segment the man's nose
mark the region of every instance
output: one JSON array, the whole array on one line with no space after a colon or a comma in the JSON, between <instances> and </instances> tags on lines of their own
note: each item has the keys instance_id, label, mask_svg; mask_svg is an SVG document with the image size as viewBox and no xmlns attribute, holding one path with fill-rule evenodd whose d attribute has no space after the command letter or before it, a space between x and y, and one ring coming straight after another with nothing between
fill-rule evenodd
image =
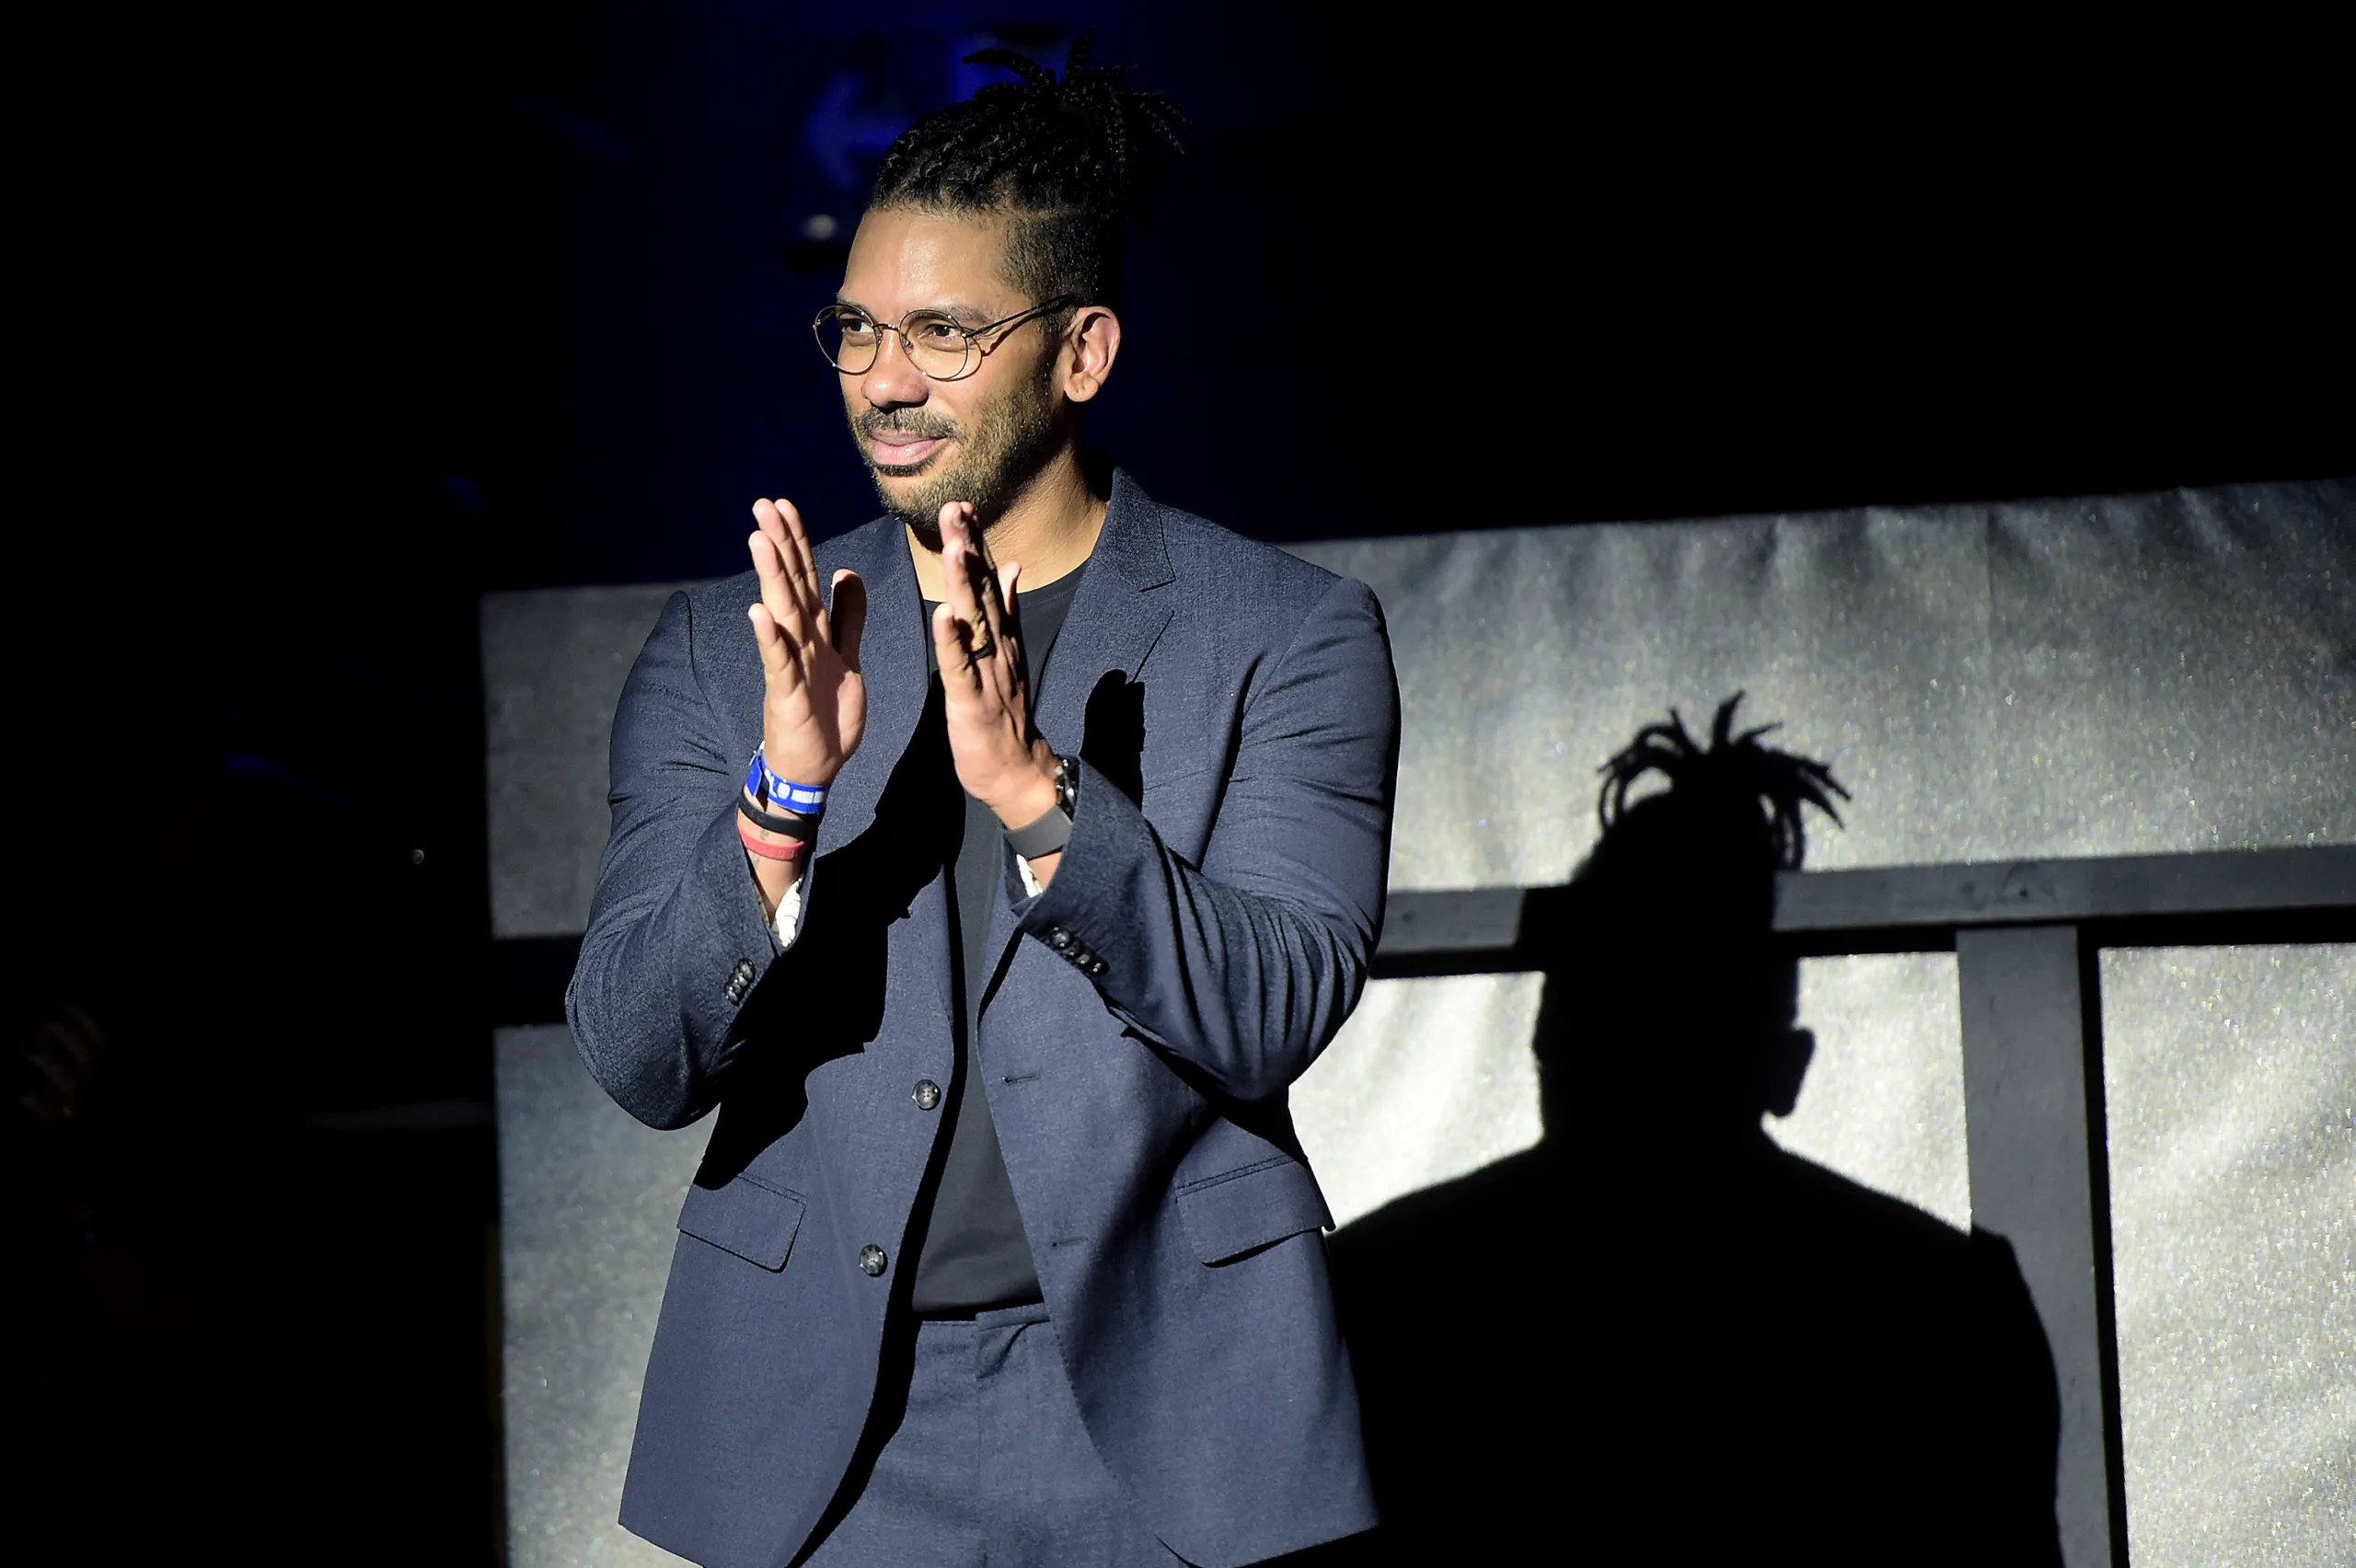
<instances>
[{"instance_id":1,"label":"man's nose","mask_svg":"<svg viewBox=\"0 0 2356 1568\"><path fill-rule=\"evenodd\" d=\"M884 331L874 364L860 378L861 393L871 405L879 409L924 403L929 396L926 379L912 364L896 332Z\"/></svg>"}]
</instances>

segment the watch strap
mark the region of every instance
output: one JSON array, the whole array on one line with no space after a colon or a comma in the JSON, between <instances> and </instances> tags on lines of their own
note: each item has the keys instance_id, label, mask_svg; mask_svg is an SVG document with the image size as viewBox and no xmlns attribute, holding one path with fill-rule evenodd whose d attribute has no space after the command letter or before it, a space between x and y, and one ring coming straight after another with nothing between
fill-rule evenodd
<instances>
[{"instance_id":1,"label":"watch strap","mask_svg":"<svg viewBox=\"0 0 2356 1568\"><path fill-rule=\"evenodd\" d=\"M1061 850L1069 839L1076 805L1078 765L1071 757L1059 757L1056 783L1056 803L1040 818L1021 827L1006 829L1007 839L1017 854L1026 860Z\"/></svg>"},{"instance_id":2,"label":"watch strap","mask_svg":"<svg viewBox=\"0 0 2356 1568\"><path fill-rule=\"evenodd\" d=\"M1028 860L1062 850L1070 837L1072 819L1057 805L1034 821L1022 827L1006 830L1006 838L1016 854Z\"/></svg>"}]
</instances>

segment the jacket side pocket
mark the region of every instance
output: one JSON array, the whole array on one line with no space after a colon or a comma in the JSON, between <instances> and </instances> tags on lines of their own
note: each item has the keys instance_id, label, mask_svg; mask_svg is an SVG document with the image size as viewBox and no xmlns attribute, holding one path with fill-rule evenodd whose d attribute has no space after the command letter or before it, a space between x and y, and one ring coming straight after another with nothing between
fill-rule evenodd
<instances>
[{"instance_id":1,"label":"jacket side pocket","mask_svg":"<svg viewBox=\"0 0 2356 1568\"><path fill-rule=\"evenodd\" d=\"M1189 1183L1175 1192L1182 1219L1195 1254L1206 1265L1222 1264L1299 1234L1332 1227L1331 1214L1308 1167L1289 1158L1278 1158Z\"/></svg>"},{"instance_id":2,"label":"jacket side pocket","mask_svg":"<svg viewBox=\"0 0 2356 1568\"><path fill-rule=\"evenodd\" d=\"M800 1196L778 1188L763 1187L741 1177L718 1188L691 1184L677 1222L679 1230L773 1273L784 1268L807 1205Z\"/></svg>"}]
</instances>

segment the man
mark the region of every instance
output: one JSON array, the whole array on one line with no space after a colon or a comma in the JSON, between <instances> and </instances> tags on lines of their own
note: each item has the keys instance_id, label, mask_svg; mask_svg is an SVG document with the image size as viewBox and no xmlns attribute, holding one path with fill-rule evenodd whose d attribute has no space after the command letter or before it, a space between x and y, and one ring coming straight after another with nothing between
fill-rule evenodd
<instances>
[{"instance_id":1,"label":"man","mask_svg":"<svg viewBox=\"0 0 2356 1568\"><path fill-rule=\"evenodd\" d=\"M620 1104L659 1128L721 1113L687 1201L641 1404L621 1522L670 1551L711 1565L1257 1562L1372 1524L1351 1380L1328 1300L1323 1202L1291 1128L1285 1096L1356 1003L1382 913L1398 705L1379 606L1367 589L1149 501L1127 476L1082 460L1081 414L1115 366L1117 242L1139 148L1164 110L1080 63L1061 77L999 53L1022 77L918 122L890 149L819 332L888 515L814 549L790 502L758 502L752 573L672 599L627 683L613 734L613 830L568 1008L583 1058Z\"/></svg>"}]
</instances>

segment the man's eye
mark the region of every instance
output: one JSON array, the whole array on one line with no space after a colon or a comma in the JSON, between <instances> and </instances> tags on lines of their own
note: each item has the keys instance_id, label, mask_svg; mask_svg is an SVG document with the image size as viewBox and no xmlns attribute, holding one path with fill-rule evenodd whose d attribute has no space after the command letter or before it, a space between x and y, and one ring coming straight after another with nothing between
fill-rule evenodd
<instances>
[{"instance_id":1,"label":"man's eye","mask_svg":"<svg viewBox=\"0 0 2356 1568\"><path fill-rule=\"evenodd\" d=\"M847 316L837 317L837 326L845 340L852 342L865 342L873 337L875 329L872 323L863 318Z\"/></svg>"},{"instance_id":2,"label":"man's eye","mask_svg":"<svg viewBox=\"0 0 2356 1568\"><path fill-rule=\"evenodd\" d=\"M909 329L912 339L919 344L939 347L955 347L962 339L964 330L954 323L944 319L931 318L910 323Z\"/></svg>"}]
</instances>

